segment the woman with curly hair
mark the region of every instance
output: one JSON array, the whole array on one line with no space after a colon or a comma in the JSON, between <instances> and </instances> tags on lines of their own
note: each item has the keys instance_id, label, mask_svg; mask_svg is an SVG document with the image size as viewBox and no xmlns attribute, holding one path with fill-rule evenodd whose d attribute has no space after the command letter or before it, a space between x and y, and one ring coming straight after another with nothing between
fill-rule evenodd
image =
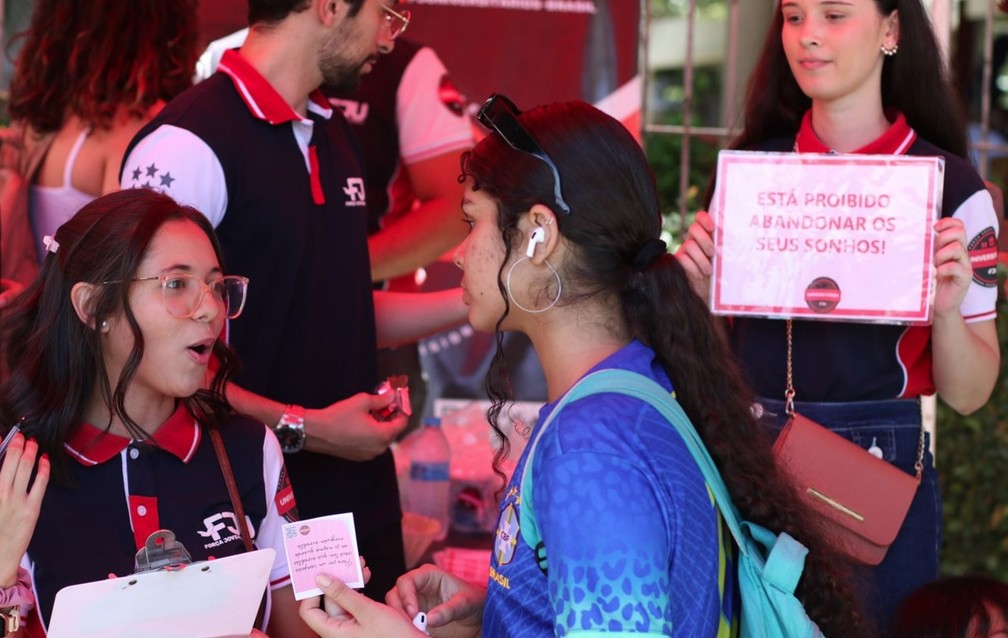
<instances>
[{"instance_id":1,"label":"woman with curly hair","mask_svg":"<svg viewBox=\"0 0 1008 638\"><path fill-rule=\"evenodd\" d=\"M661 214L653 175L639 145L621 123L582 101L554 104L519 113L504 97L494 96L484 107L480 119L495 130L462 160L465 185L462 207L471 231L456 255L471 324L482 331L520 331L531 339L546 376L548 401L529 437L536 442L534 458L526 448L502 497L488 589L468 584L430 565L404 575L386 597L391 609L380 610L326 577L320 584L328 596L321 612L316 601L302 603L302 616L321 636L406 636L413 615L424 611L434 635L469 636L658 635L694 638L735 635L740 603L732 558L736 549L685 442L649 402L606 392L572 400L553 414L558 402L586 375L605 369L631 371L648 378L676 397L714 459L742 516L775 531L786 531L810 549L798 593L812 619L829 636L870 636L830 550L808 523L808 513L776 468L770 448L751 411L752 396L742 383L726 341L680 265L660 240ZM529 458L536 525L548 552L545 571L528 541L520 484ZM487 380L495 418L511 401L509 380L500 348ZM329 617L337 606L348 613Z\"/></svg>"},{"instance_id":2,"label":"woman with curly hair","mask_svg":"<svg viewBox=\"0 0 1008 638\"><path fill-rule=\"evenodd\" d=\"M787 419L785 389L791 374L796 398L795 411L871 451L904 472L920 477L920 484L898 534L880 565L869 567L858 589L878 628L883 628L901 599L922 584L938 577L942 511L937 474L922 434L920 396L935 394L958 413L969 414L987 403L998 375L1000 356L995 320L997 290L995 237L999 224L988 189L967 160L966 127L931 26L921 0L792 0L780 3L749 85L742 132L730 147L750 151L936 156L944 159L944 186L934 233L933 321L929 327L829 321L787 321L733 316L730 341L750 384L758 394L768 430L779 431ZM700 211L678 255L698 294L709 295L716 231L711 215ZM793 368L787 358L789 340L793 349Z\"/></svg>"},{"instance_id":3,"label":"woman with curly hair","mask_svg":"<svg viewBox=\"0 0 1008 638\"><path fill-rule=\"evenodd\" d=\"M30 28L18 37L24 38L10 86L9 113L13 122L24 124L26 148L51 138L51 144L36 174L31 177L29 212L39 260L46 255L42 241L90 200L119 188L119 172L123 153L135 133L169 100L191 85L197 54L196 0L139 0L128 2L101 0L36 0Z\"/></svg>"}]
</instances>

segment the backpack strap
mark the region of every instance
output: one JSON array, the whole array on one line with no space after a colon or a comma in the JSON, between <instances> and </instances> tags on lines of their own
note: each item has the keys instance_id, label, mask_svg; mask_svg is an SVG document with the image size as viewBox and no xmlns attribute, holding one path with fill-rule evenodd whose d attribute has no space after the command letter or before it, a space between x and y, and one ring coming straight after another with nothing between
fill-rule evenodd
<instances>
[{"instance_id":1,"label":"backpack strap","mask_svg":"<svg viewBox=\"0 0 1008 638\"><path fill-rule=\"evenodd\" d=\"M519 514L519 526L521 537L533 551L539 568L546 575L548 571L545 545L539 532L533 505L533 477L532 468L535 451L542 436L562 406L569 402L568 396L564 396L547 418L528 447L519 488L520 507Z\"/></svg>"},{"instance_id":2,"label":"backpack strap","mask_svg":"<svg viewBox=\"0 0 1008 638\"><path fill-rule=\"evenodd\" d=\"M658 383L640 374L620 369L606 369L588 375L582 379L563 396L542 426L529 446L520 484L521 507L519 512L520 534L525 541L534 551L541 570L545 573L547 568L546 549L538 529L534 512L532 470L535 452L540 439L554 418L566 404L590 395L609 392L623 394L642 400L650 404L670 422L682 438L702 473L710 491L740 551L747 554L749 545L743 533L738 514L718 469L695 429L677 401Z\"/></svg>"}]
</instances>

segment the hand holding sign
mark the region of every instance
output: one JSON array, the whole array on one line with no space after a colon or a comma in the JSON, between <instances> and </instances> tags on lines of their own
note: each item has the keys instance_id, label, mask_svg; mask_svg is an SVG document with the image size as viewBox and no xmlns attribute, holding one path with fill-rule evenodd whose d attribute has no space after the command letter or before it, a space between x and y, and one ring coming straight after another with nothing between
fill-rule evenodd
<instances>
[{"instance_id":1,"label":"hand holding sign","mask_svg":"<svg viewBox=\"0 0 1008 638\"><path fill-rule=\"evenodd\" d=\"M710 280L713 269L712 261L715 253L713 236L715 228L714 221L707 211L699 211L687 230L687 238L676 253L676 257L686 272L694 292L705 301L709 301L710 285Z\"/></svg>"},{"instance_id":2,"label":"hand holding sign","mask_svg":"<svg viewBox=\"0 0 1008 638\"><path fill-rule=\"evenodd\" d=\"M966 240L966 234L963 222L955 218L942 218L934 226L937 233L935 262L936 274L936 286L934 304L934 313L939 316L951 312L957 313L973 279L974 268ZM994 241L993 234L990 241Z\"/></svg>"}]
</instances>

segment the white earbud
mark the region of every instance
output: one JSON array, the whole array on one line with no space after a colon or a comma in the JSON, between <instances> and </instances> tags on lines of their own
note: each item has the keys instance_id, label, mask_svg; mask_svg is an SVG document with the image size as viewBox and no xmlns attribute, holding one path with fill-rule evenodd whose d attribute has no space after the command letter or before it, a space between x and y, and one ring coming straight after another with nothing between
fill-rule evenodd
<instances>
[{"instance_id":1,"label":"white earbud","mask_svg":"<svg viewBox=\"0 0 1008 638\"><path fill-rule=\"evenodd\" d=\"M427 617L424 612L420 611L414 617L412 621L413 625L419 630L425 634L429 635L429 632L427 630Z\"/></svg>"},{"instance_id":2,"label":"white earbud","mask_svg":"<svg viewBox=\"0 0 1008 638\"><path fill-rule=\"evenodd\" d=\"M526 256L532 259L536 245L545 242L545 230L541 227L536 227L531 233L529 237Z\"/></svg>"}]
</instances>

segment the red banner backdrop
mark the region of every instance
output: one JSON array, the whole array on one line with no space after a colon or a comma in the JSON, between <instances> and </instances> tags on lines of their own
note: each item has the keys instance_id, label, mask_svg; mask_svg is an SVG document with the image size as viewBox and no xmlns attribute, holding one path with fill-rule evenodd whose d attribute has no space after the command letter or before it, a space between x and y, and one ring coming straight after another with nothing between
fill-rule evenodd
<instances>
[{"instance_id":1,"label":"red banner backdrop","mask_svg":"<svg viewBox=\"0 0 1008 638\"><path fill-rule=\"evenodd\" d=\"M541 103L573 99L591 101L621 120L637 135L640 130L640 84L637 80L640 7L639 0L413 0L398 3L414 15L405 36L435 49L449 70L455 84L473 111L493 92L505 93L522 109ZM203 44L246 26L246 0L200 0Z\"/></svg>"}]
</instances>

